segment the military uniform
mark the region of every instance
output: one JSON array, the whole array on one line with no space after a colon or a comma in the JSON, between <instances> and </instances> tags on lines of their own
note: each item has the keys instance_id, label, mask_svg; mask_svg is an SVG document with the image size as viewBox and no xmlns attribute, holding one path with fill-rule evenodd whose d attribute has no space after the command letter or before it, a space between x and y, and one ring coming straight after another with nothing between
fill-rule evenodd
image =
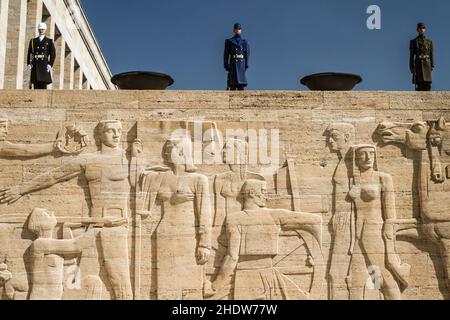
<instances>
[{"instance_id":1,"label":"military uniform","mask_svg":"<svg viewBox=\"0 0 450 320\"><path fill-rule=\"evenodd\" d=\"M246 71L249 65L250 48L248 42L244 39L237 35L232 38L225 40L224 59L224 67L228 74L228 87L231 90L243 90L247 85ZM234 28L240 28L240 24L236 24Z\"/></svg>"},{"instance_id":2,"label":"military uniform","mask_svg":"<svg viewBox=\"0 0 450 320\"><path fill-rule=\"evenodd\" d=\"M432 72L434 68L434 53L433 44L432 40L427 38L424 35L420 35L414 39L410 43L410 70L413 75L413 82L416 86L416 91L431 91L432 76Z\"/></svg>"},{"instance_id":3,"label":"military uniform","mask_svg":"<svg viewBox=\"0 0 450 320\"><path fill-rule=\"evenodd\" d=\"M32 66L31 73L31 82L34 86L34 89L46 89L48 84L52 83L52 79L50 71L48 67L49 64L52 68L56 58L56 52L53 40L45 37L41 41L39 37L30 40L27 57L27 64Z\"/></svg>"}]
</instances>

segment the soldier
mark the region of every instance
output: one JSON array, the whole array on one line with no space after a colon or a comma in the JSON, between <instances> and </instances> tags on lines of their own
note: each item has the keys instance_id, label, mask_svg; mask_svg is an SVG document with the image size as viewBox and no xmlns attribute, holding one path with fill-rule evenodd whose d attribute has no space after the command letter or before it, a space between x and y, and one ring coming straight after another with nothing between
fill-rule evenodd
<instances>
[{"instance_id":1,"label":"soldier","mask_svg":"<svg viewBox=\"0 0 450 320\"><path fill-rule=\"evenodd\" d=\"M431 91L432 76L432 72L434 68L434 53L433 44L432 40L425 37L426 27L424 23L419 23L417 29L419 35L414 39L410 41L410 70L413 75L413 82L415 85L416 91Z\"/></svg>"},{"instance_id":2,"label":"soldier","mask_svg":"<svg viewBox=\"0 0 450 320\"><path fill-rule=\"evenodd\" d=\"M38 27L39 37L30 40L27 57L27 61L28 67L31 71L30 89L32 84L35 89L47 89L48 84L52 83L51 71L56 58L56 52L53 40L46 37L45 34L48 26L44 23L39 23Z\"/></svg>"},{"instance_id":3,"label":"soldier","mask_svg":"<svg viewBox=\"0 0 450 320\"><path fill-rule=\"evenodd\" d=\"M247 41L241 37L242 31L241 24L235 23L233 32L236 34L232 38L225 40L224 59L224 67L228 74L228 81L227 90L235 91L236 90L242 91L247 86L246 71L249 65L250 48Z\"/></svg>"}]
</instances>

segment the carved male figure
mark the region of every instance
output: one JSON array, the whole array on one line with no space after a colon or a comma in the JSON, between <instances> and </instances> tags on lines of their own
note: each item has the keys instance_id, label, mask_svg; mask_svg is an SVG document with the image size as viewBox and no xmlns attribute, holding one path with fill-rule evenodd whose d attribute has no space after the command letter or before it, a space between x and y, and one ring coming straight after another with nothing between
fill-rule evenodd
<instances>
[{"instance_id":1,"label":"carved male figure","mask_svg":"<svg viewBox=\"0 0 450 320\"><path fill-rule=\"evenodd\" d=\"M352 165L351 148L354 142L355 132L353 125L346 123L333 123L326 129L325 134L330 151L337 154L339 158L339 162L336 168L332 179L333 187L333 207L332 230L332 240L331 259L329 273L329 282L330 298L334 300L348 300L348 290L346 280L348 273L350 261L351 233L351 224L353 212L353 205L351 200L348 196L352 174Z\"/></svg>"},{"instance_id":2,"label":"carved male figure","mask_svg":"<svg viewBox=\"0 0 450 320\"><path fill-rule=\"evenodd\" d=\"M208 294L214 299L227 296L233 286L233 297L237 300L278 300L291 299L296 300L309 298L309 294L303 291L289 278L284 275L273 266L273 259L278 253L278 243L281 229L292 230L307 230L319 245L321 245L322 219L318 215L279 209L272 209L266 208L267 187L266 182L257 180L247 180L244 185L242 191L244 201L243 210L227 215L226 222L226 230L228 241L228 251L218 275L212 284L212 292Z\"/></svg>"},{"instance_id":3,"label":"carved male figure","mask_svg":"<svg viewBox=\"0 0 450 320\"><path fill-rule=\"evenodd\" d=\"M115 299L125 300L133 298L130 276L128 250L128 201L130 192L129 169L126 153L120 146L122 131L121 121L107 120L99 123L98 127L100 142L100 150L95 153L83 155L55 169L21 185L10 188L0 192L0 202L10 204L18 200L24 195L34 191L47 188L83 174L88 183L91 204L90 217L86 222L93 225L97 238L98 250L104 260L104 265Z\"/></svg>"},{"instance_id":4,"label":"carved male figure","mask_svg":"<svg viewBox=\"0 0 450 320\"><path fill-rule=\"evenodd\" d=\"M53 213L45 209L36 208L32 212L29 218L28 225L28 229L38 236L31 246L31 288L29 296L29 300L61 300L63 296L64 262L64 255L79 254L83 249L94 245L94 236L87 233L80 236L74 239L54 239L54 230L57 224L57 221Z\"/></svg>"},{"instance_id":5,"label":"carved male figure","mask_svg":"<svg viewBox=\"0 0 450 320\"><path fill-rule=\"evenodd\" d=\"M353 147L354 180L349 195L355 203L356 216L355 233L356 239L351 263L350 286L351 300L364 300L364 287L370 273L374 273L375 283L382 292L386 300L401 300L401 294L397 280L407 286L411 266L401 263L395 251L395 225L397 220L395 202L395 196L392 178L389 174L378 172L376 152L376 147L372 145L357 145Z\"/></svg>"}]
</instances>

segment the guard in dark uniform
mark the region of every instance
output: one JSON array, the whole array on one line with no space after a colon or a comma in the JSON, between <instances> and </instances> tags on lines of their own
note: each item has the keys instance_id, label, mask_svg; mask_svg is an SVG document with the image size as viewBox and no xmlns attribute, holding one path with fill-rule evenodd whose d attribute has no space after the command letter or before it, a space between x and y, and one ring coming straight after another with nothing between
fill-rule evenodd
<instances>
[{"instance_id":1,"label":"guard in dark uniform","mask_svg":"<svg viewBox=\"0 0 450 320\"><path fill-rule=\"evenodd\" d=\"M56 58L56 52L53 40L46 37L45 35L47 28L46 23L41 23L38 25L39 37L30 40L27 58L27 62L28 66L31 71L31 79L30 83L32 84L34 89L47 89L48 84L52 83L51 71Z\"/></svg>"},{"instance_id":2,"label":"guard in dark uniform","mask_svg":"<svg viewBox=\"0 0 450 320\"><path fill-rule=\"evenodd\" d=\"M413 75L413 82L415 85L416 91L430 91L432 82L432 72L434 68L434 49L432 40L425 37L426 27L424 23L419 23L417 29L419 35L414 39L410 41L410 70Z\"/></svg>"},{"instance_id":3,"label":"guard in dark uniform","mask_svg":"<svg viewBox=\"0 0 450 320\"><path fill-rule=\"evenodd\" d=\"M242 29L240 23L235 23L233 32L236 34L232 38L225 40L224 59L224 67L228 74L228 81L227 90L243 90L247 85L246 71L249 65L250 48L248 42L241 37Z\"/></svg>"}]
</instances>

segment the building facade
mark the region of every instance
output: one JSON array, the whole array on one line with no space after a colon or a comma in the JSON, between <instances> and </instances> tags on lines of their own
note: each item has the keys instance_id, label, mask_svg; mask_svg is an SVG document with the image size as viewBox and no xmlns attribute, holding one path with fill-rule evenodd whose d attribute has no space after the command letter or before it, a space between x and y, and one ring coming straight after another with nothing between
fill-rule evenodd
<instances>
[{"instance_id":1,"label":"building facade","mask_svg":"<svg viewBox=\"0 0 450 320\"><path fill-rule=\"evenodd\" d=\"M49 88L56 90L76 90L83 89L106 90L112 90L116 88L111 82L111 73L79 0L1 0L0 9L0 89L24 89L29 88L30 78L30 72L26 65L26 57L29 40L37 36L37 24L42 21L48 25L47 36L54 39L57 52L57 56L53 71L53 84Z\"/></svg>"}]
</instances>

